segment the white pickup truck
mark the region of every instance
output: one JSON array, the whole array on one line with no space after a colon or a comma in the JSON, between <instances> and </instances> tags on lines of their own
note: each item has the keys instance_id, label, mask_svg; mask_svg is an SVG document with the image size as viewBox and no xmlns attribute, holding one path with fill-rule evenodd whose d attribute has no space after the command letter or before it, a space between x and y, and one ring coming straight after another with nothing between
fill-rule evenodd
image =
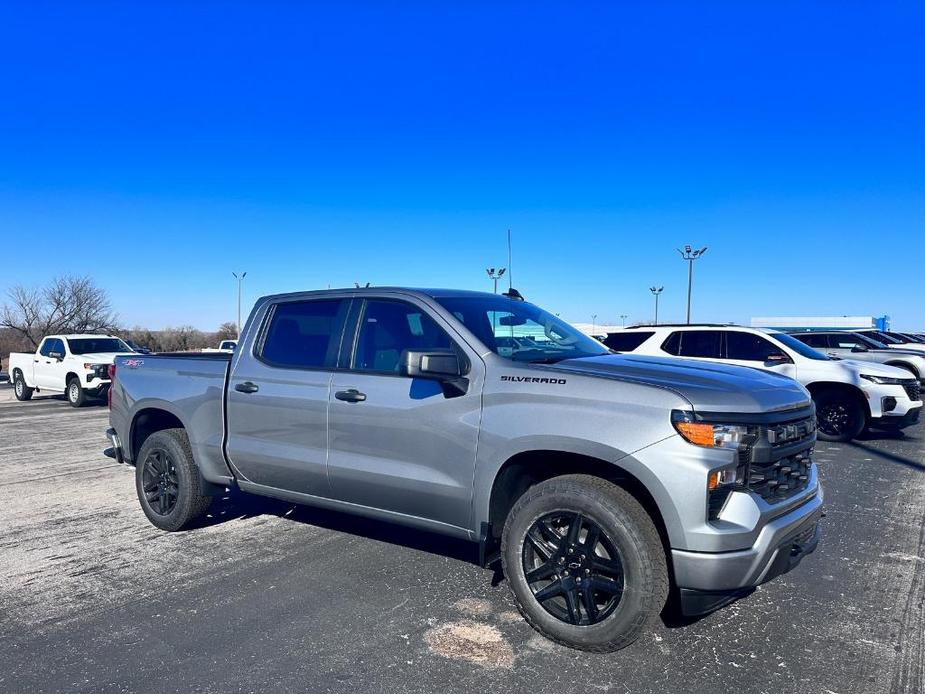
<instances>
[{"instance_id":1,"label":"white pickup truck","mask_svg":"<svg viewBox=\"0 0 925 694\"><path fill-rule=\"evenodd\" d=\"M133 350L119 338L106 335L74 335L50 335L43 339L35 353L10 353L9 373L14 385L15 397L21 401L29 400L35 392L66 393L69 403L75 407L80 407L90 398L106 398L110 385L109 368L116 356L134 354Z\"/></svg>"}]
</instances>

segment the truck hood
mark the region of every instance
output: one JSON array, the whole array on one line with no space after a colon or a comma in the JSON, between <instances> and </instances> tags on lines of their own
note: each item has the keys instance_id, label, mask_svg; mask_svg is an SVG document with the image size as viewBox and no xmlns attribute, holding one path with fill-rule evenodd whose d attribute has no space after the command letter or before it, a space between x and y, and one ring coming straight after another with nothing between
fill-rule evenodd
<instances>
[{"instance_id":1,"label":"truck hood","mask_svg":"<svg viewBox=\"0 0 925 694\"><path fill-rule=\"evenodd\" d=\"M808 391L792 379L775 373L746 367L671 358L652 357L640 355L621 354L566 360L546 368L556 371L644 384L671 390L688 400L697 411L752 414L779 411L809 406L811 401Z\"/></svg>"},{"instance_id":2,"label":"truck hood","mask_svg":"<svg viewBox=\"0 0 925 694\"><path fill-rule=\"evenodd\" d=\"M78 355L71 355L76 359L87 363L110 364L114 363L116 357L121 356L131 356L135 353L130 352L128 353L89 353Z\"/></svg>"}]
</instances>

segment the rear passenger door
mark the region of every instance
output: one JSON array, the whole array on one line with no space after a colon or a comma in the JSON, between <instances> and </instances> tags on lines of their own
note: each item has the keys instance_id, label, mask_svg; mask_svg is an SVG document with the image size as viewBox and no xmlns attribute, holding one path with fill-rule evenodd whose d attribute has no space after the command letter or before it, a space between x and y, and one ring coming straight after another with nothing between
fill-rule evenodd
<instances>
[{"instance_id":1,"label":"rear passenger door","mask_svg":"<svg viewBox=\"0 0 925 694\"><path fill-rule=\"evenodd\" d=\"M269 307L255 336L242 345L229 382L227 400L227 454L231 463L246 480L264 486L318 496L330 496L326 473L328 396L350 301L339 297L279 302Z\"/></svg>"},{"instance_id":2,"label":"rear passenger door","mask_svg":"<svg viewBox=\"0 0 925 694\"><path fill-rule=\"evenodd\" d=\"M328 467L334 497L342 501L469 529L474 469L480 417L484 363L416 301L372 298L359 303L351 338L346 340L342 368L334 376L330 394L330 449ZM442 350L455 349L469 365L467 392L463 393L449 391L437 381L406 377L400 374L400 361L404 350Z\"/></svg>"},{"instance_id":3,"label":"rear passenger door","mask_svg":"<svg viewBox=\"0 0 925 694\"><path fill-rule=\"evenodd\" d=\"M680 330L672 333L662 344L662 350L670 354L690 359L717 361L721 360L723 356L722 349L722 330Z\"/></svg>"}]
</instances>

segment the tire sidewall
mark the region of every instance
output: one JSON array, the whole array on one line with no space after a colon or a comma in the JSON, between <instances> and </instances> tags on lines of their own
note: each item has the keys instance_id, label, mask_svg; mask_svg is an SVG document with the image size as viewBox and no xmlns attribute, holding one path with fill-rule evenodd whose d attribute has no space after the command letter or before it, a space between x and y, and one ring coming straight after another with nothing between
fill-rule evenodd
<instances>
[{"instance_id":1,"label":"tire sidewall","mask_svg":"<svg viewBox=\"0 0 925 694\"><path fill-rule=\"evenodd\" d=\"M646 542L641 530L632 519L619 508L613 508L590 489L591 494L580 494L576 491L562 491L552 494L529 495L512 512L506 525L503 558L504 570L525 617L542 631L561 641L580 647L592 648L620 639L622 635L640 630L658 599L647 587L653 585L655 576L651 569L651 557L647 557ZM551 614L535 599L524 575L522 556L527 530L542 516L558 511L579 513L598 525L619 552L624 571L624 593L615 611L600 623L586 626L575 626L562 621Z\"/></svg>"},{"instance_id":2,"label":"tire sidewall","mask_svg":"<svg viewBox=\"0 0 925 694\"><path fill-rule=\"evenodd\" d=\"M25 399L26 388L24 380L22 376L18 372L14 378L14 394L17 400L24 401Z\"/></svg>"},{"instance_id":3,"label":"tire sidewall","mask_svg":"<svg viewBox=\"0 0 925 694\"><path fill-rule=\"evenodd\" d=\"M138 456L135 472L136 491L142 510L152 524L161 529L171 531L179 530L187 523L193 503L193 497L198 493L199 483L192 461L188 460L188 454L176 437L162 431L153 434L144 442ZM146 498L143 487L143 479L145 462L152 451L158 449L165 451L171 459L176 472L178 483L178 494L177 501L172 510L166 515L161 515L155 512Z\"/></svg>"},{"instance_id":4,"label":"tire sidewall","mask_svg":"<svg viewBox=\"0 0 925 694\"><path fill-rule=\"evenodd\" d=\"M85 400L84 394L79 382L75 379L72 378L67 385L67 398L72 407L81 407ZM72 395L75 391L76 389L76 398Z\"/></svg>"}]
</instances>

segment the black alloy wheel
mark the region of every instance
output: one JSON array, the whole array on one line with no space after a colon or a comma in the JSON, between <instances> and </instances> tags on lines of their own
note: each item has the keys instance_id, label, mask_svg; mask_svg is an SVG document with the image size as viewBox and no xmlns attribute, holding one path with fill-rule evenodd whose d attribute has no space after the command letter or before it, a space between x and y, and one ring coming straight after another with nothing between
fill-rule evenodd
<instances>
[{"instance_id":1,"label":"black alloy wheel","mask_svg":"<svg viewBox=\"0 0 925 694\"><path fill-rule=\"evenodd\" d=\"M142 476L142 488L151 510L158 515L163 516L169 515L177 504L179 493L179 483L176 467L169 453L163 449L155 448L149 452L143 463Z\"/></svg>"},{"instance_id":2,"label":"black alloy wheel","mask_svg":"<svg viewBox=\"0 0 925 694\"><path fill-rule=\"evenodd\" d=\"M526 580L537 602L549 613L565 623L577 626L588 626L599 623L611 615L620 603L624 592L624 572L623 563L615 544L598 524L579 513L568 511L555 511L539 517L528 530L522 551L523 568Z\"/></svg>"},{"instance_id":3,"label":"black alloy wheel","mask_svg":"<svg viewBox=\"0 0 925 694\"><path fill-rule=\"evenodd\" d=\"M831 436L840 437L852 428L852 418L848 408L845 403L837 402L831 402L823 406L817 413L818 427L822 432Z\"/></svg>"}]
</instances>

